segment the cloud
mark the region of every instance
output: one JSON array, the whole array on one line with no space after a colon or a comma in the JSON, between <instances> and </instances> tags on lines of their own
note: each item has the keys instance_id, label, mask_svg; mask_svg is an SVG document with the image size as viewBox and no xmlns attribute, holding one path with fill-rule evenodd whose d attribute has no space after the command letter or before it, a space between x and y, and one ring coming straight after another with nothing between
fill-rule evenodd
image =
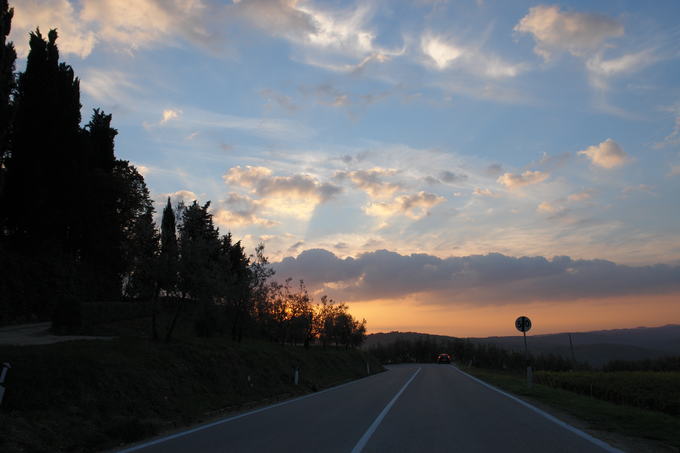
<instances>
[{"instance_id":1,"label":"cloud","mask_svg":"<svg viewBox=\"0 0 680 453\"><path fill-rule=\"evenodd\" d=\"M234 0L232 8L234 14L245 19L255 26L275 36L284 36L292 40L304 40L307 35L315 32L316 27L309 14L296 8L296 1L286 0Z\"/></svg>"},{"instance_id":2,"label":"cloud","mask_svg":"<svg viewBox=\"0 0 680 453\"><path fill-rule=\"evenodd\" d=\"M179 118L181 114L181 110L173 109L167 109L162 112L162 117L159 124L164 124L171 120Z\"/></svg>"},{"instance_id":3,"label":"cloud","mask_svg":"<svg viewBox=\"0 0 680 453\"><path fill-rule=\"evenodd\" d=\"M173 127L184 129L186 133L202 132L207 129L233 129L256 135L289 139L294 139L313 135L313 131L307 126L295 121L283 119L271 118L243 117L218 113L188 106L184 106L181 110L182 116L182 122L174 122ZM156 115L154 110L148 113Z\"/></svg>"},{"instance_id":4,"label":"cloud","mask_svg":"<svg viewBox=\"0 0 680 453\"><path fill-rule=\"evenodd\" d=\"M589 73L591 85L600 90L609 90L608 79L620 75L632 73L641 70L659 60L659 59L649 48L640 52L625 54L619 57L606 60L602 57L600 52L586 61L586 67Z\"/></svg>"},{"instance_id":5,"label":"cloud","mask_svg":"<svg viewBox=\"0 0 680 453\"><path fill-rule=\"evenodd\" d=\"M522 18L513 29L518 32L531 34L536 42L534 51L545 60L549 60L555 53L568 52L575 56L582 56L598 50L607 39L619 37L624 34L624 27L613 19L597 14L561 11L559 6L539 5L530 9L528 14Z\"/></svg>"},{"instance_id":6,"label":"cloud","mask_svg":"<svg viewBox=\"0 0 680 453\"><path fill-rule=\"evenodd\" d=\"M299 110L299 106L295 104L291 97L275 91L270 89L264 89L259 92L261 96L267 100L267 107L270 108L275 105L289 112L294 112Z\"/></svg>"},{"instance_id":7,"label":"cloud","mask_svg":"<svg viewBox=\"0 0 680 453\"><path fill-rule=\"evenodd\" d=\"M572 156L571 152L566 152L555 155L549 155L548 153L544 152L540 160L539 160L533 164L542 168L551 170L563 167L571 160Z\"/></svg>"},{"instance_id":8,"label":"cloud","mask_svg":"<svg viewBox=\"0 0 680 453\"><path fill-rule=\"evenodd\" d=\"M124 0L83 0L82 7L79 17L82 22L97 24L97 35L101 40L124 46L129 52L159 44L166 45L180 37L202 47L210 45L211 39L206 24L212 16L208 7L200 0L138 0L131 2Z\"/></svg>"},{"instance_id":9,"label":"cloud","mask_svg":"<svg viewBox=\"0 0 680 453\"><path fill-rule=\"evenodd\" d=\"M81 89L90 96L97 101L105 103L121 103L126 104L130 98L141 91L140 87L132 81L130 75L116 70L87 69L81 81Z\"/></svg>"},{"instance_id":10,"label":"cloud","mask_svg":"<svg viewBox=\"0 0 680 453\"><path fill-rule=\"evenodd\" d=\"M497 178L497 182L502 184L511 189L519 188L524 186L536 184L545 181L550 176L549 173L538 171L530 171L528 170L520 174L505 173Z\"/></svg>"},{"instance_id":11,"label":"cloud","mask_svg":"<svg viewBox=\"0 0 680 453\"><path fill-rule=\"evenodd\" d=\"M20 56L25 56L29 50L25 36L38 25L44 30L56 27L59 31L59 50L64 54L73 54L83 58L88 57L96 45L106 42L130 52L159 45L176 45L178 38L185 40L204 48L214 45L208 25L212 18L220 16L200 0L137 0L133 2L125 0L80 0L78 12L69 0L21 0L15 7L15 18L13 22L13 32Z\"/></svg>"},{"instance_id":12,"label":"cloud","mask_svg":"<svg viewBox=\"0 0 680 453\"><path fill-rule=\"evenodd\" d=\"M439 39L431 36L424 36L421 41L421 48L425 55L431 58L438 69L445 69L455 60L461 57L464 51L462 48L458 48Z\"/></svg>"},{"instance_id":13,"label":"cloud","mask_svg":"<svg viewBox=\"0 0 680 453\"><path fill-rule=\"evenodd\" d=\"M591 190L586 190L581 192L570 194L567 198L569 201L576 202L584 201L592 198L593 196L593 191Z\"/></svg>"},{"instance_id":14,"label":"cloud","mask_svg":"<svg viewBox=\"0 0 680 453\"><path fill-rule=\"evenodd\" d=\"M145 129L150 130L157 127L166 125L170 122L179 118L182 114L182 110L176 109L170 108L172 109L164 109L162 112L161 117L159 121L154 123L144 121L142 124ZM194 138L199 133L193 132L186 138L190 140Z\"/></svg>"},{"instance_id":15,"label":"cloud","mask_svg":"<svg viewBox=\"0 0 680 453\"><path fill-rule=\"evenodd\" d=\"M443 182L448 183L454 183L466 181L468 178L468 176L464 174L457 174L447 170L439 172L439 177Z\"/></svg>"},{"instance_id":16,"label":"cloud","mask_svg":"<svg viewBox=\"0 0 680 453\"><path fill-rule=\"evenodd\" d=\"M328 83L318 85L309 87L303 86L299 88L305 98L310 98L315 104L338 108L349 108L364 107L378 103L392 96L393 92L388 90L374 93L365 93L367 94L354 93L342 90Z\"/></svg>"},{"instance_id":17,"label":"cloud","mask_svg":"<svg viewBox=\"0 0 680 453\"><path fill-rule=\"evenodd\" d=\"M421 37L421 51L430 65L439 71L443 71L452 68L458 68L463 70L467 73L492 79L510 78L515 77L528 68L525 64L515 64L508 62L497 56L483 51L479 45L463 45L441 36L436 35L427 30Z\"/></svg>"},{"instance_id":18,"label":"cloud","mask_svg":"<svg viewBox=\"0 0 680 453\"><path fill-rule=\"evenodd\" d=\"M268 219L262 218L256 215L261 208L261 202L239 194L234 192L230 192L225 200L221 202L222 207L218 209L214 216L217 223L229 227L240 227L252 225L256 225L268 228L278 225L279 223Z\"/></svg>"},{"instance_id":19,"label":"cloud","mask_svg":"<svg viewBox=\"0 0 680 453\"><path fill-rule=\"evenodd\" d=\"M59 50L63 54L77 55L81 58L87 57L92 51L97 41L94 31L88 29L86 25L80 20L72 4L67 0L52 0L48 1L34 0L22 0L13 5L15 12L12 24L12 32L11 36L14 40L18 55L24 58L29 52L28 33L34 31L36 27L40 27L43 33L53 28L57 28L59 36L58 41Z\"/></svg>"},{"instance_id":20,"label":"cloud","mask_svg":"<svg viewBox=\"0 0 680 453\"><path fill-rule=\"evenodd\" d=\"M421 191L415 194L398 196L393 202L373 202L367 205L364 210L368 215L380 217L388 217L399 214L402 214L416 220L424 217L428 215L431 208L445 201L445 198L428 192Z\"/></svg>"},{"instance_id":21,"label":"cloud","mask_svg":"<svg viewBox=\"0 0 680 453\"><path fill-rule=\"evenodd\" d=\"M586 64L589 71L594 74L601 76L608 77L631 72L639 70L652 63L657 59L649 49L634 53L626 54L619 57L606 60L599 54L589 59Z\"/></svg>"},{"instance_id":22,"label":"cloud","mask_svg":"<svg viewBox=\"0 0 680 453\"><path fill-rule=\"evenodd\" d=\"M182 202L186 205L193 203L193 201L197 201L199 197L193 192L188 190L179 190L179 191L168 193L162 193L158 195L155 199L155 203L157 208L156 210L159 214L167 204L167 199L170 198L172 206L175 207Z\"/></svg>"},{"instance_id":23,"label":"cloud","mask_svg":"<svg viewBox=\"0 0 680 453\"><path fill-rule=\"evenodd\" d=\"M138 164L134 164L135 168L137 169L138 173L144 177L148 176L151 172L152 171L150 167L144 165Z\"/></svg>"},{"instance_id":24,"label":"cloud","mask_svg":"<svg viewBox=\"0 0 680 453\"><path fill-rule=\"evenodd\" d=\"M381 250L341 259L323 248L303 251L295 258L289 257L273 265L279 278L302 278L310 288L325 292L338 300L380 300L417 295L421 303L452 304L500 305L520 301L549 303L553 301L569 301L584 298L601 298L626 295L663 293L680 290L680 267L659 264L648 266L626 266L603 260L576 260L564 255L549 259L539 256L515 258L496 253L445 258L424 254L403 255L385 250Z\"/></svg>"},{"instance_id":25,"label":"cloud","mask_svg":"<svg viewBox=\"0 0 680 453\"><path fill-rule=\"evenodd\" d=\"M343 72L358 72L371 62L383 63L395 56L403 54L404 49L391 50L375 45L376 34L369 26L375 7L369 3L360 3L355 7L340 9L321 8L313 3L293 0L244 0L235 2L232 13L245 19L254 26L273 36L282 37L295 45L298 51L302 53L302 62L329 70Z\"/></svg>"},{"instance_id":26,"label":"cloud","mask_svg":"<svg viewBox=\"0 0 680 453\"><path fill-rule=\"evenodd\" d=\"M645 184L638 184L640 185L631 186L627 186L621 190L624 196L627 196L632 193L637 192L643 192L648 194L653 195L655 194L654 189L653 187Z\"/></svg>"},{"instance_id":27,"label":"cloud","mask_svg":"<svg viewBox=\"0 0 680 453\"><path fill-rule=\"evenodd\" d=\"M680 165L671 165L670 168L669 176L679 176L680 174Z\"/></svg>"},{"instance_id":28,"label":"cloud","mask_svg":"<svg viewBox=\"0 0 680 453\"><path fill-rule=\"evenodd\" d=\"M297 241L288 248L288 252L294 252L298 249L304 245L304 241Z\"/></svg>"},{"instance_id":29,"label":"cloud","mask_svg":"<svg viewBox=\"0 0 680 453\"><path fill-rule=\"evenodd\" d=\"M401 184L393 182L385 181L384 178L394 176L398 170L376 167L369 170L343 171L339 171L335 173L334 178L339 181L348 179L357 186L374 198L383 198L391 196L398 190L402 188Z\"/></svg>"},{"instance_id":30,"label":"cloud","mask_svg":"<svg viewBox=\"0 0 680 453\"><path fill-rule=\"evenodd\" d=\"M501 175L503 172L503 168L501 164L491 164L487 166L486 171L485 171L487 175L494 177Z\"/></svg>"},{"instance_id":31,"label":"cloud","mask_svg":"<svg viewBox=\"0 0 680 453\"><path fill-rule=\"evenodd\" d=\"M540 203L537 207L536 212L543 214L549 214L549 219L556 219L562 217L568 213L569 209L561 204L560 201L554 202L549 202L545 201Z\"/></svg>"},{"instance_id":32,"label":"cloud","mask_svg":"<svg viewBox=\"0 0 680 453\"><path fill-rule=\"evenodd\" d=\"M667 146L671 146L680 144L680 116L676 116L675 121L674 127L669 135L665 137L663 141L655 144L655 148L662 148Z\"/></svg>"},{"instance_id":33,"label":"cloud","mask_svg":"<svg viewBox=\"0 0 680 453\"><path fill-rule=\"evenodd\" d=\"M487 197L492 198L496 198L500 195L487 188L481 189L483 188L475 188L472 195L479 196Z\"/></svg>"},{"instance_id":34,"label":"cloud","mask_svg":"<svg viewBox=\"0 0 680 453\"><path fill-rule=\"evenodd\" d=\"M552 204L548 202L543 202L538 205L537 210L538 212L549 213L555 213L561 210L562 208L554 204Z\"/></svg>"},{"instance_id":35,"label":"cloud","mask_svg":"<svg viewBox=\"0 0 680 453\"><path fill-rule=\"evenodd\" d=\"M225 182L249 189L258 196L265 197L273 196L305 199L312 198L319 202L327 201L341 192L341 188L329 183L322 183L316 178L307 174L295 174L291 176L273 176L271 170L265 167L257 167L249 166L243 167L238 166L230 169L223 177Z\"/></svg>"},{"instance_id":36,"label":"cloud","mask_svg":"<svg viewBox=\"0 0 680 453\"><path fill-rule=\"evenodd\" d=\"M595 146L591 146L584 150L578 151L578 155L584 155L590 159L593 164L599 167L609 169L621 166L629 161L629 157L619 145L615 141L610 138Z\"/></svg>"}]
</instances>

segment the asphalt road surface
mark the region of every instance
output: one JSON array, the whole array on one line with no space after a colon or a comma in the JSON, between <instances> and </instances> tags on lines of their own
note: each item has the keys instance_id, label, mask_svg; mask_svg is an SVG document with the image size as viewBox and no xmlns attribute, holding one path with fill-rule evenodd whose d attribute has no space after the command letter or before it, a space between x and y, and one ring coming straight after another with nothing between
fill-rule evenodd
<instances>
[{"instance_id":1,"label":"asphalt road surface","mask_svg":"<svg viewBox=\"0 0 680 453\"><path fill-rule=\"evenodd\" d=\"M620 451L514 398L487 386L450 365L422 364L390 366L389 371L317 393L214 422L185 431L138 444L122 451L147 453L164 452L202 452L408 452L615 452Z\"/></svg>"}]
</instances>

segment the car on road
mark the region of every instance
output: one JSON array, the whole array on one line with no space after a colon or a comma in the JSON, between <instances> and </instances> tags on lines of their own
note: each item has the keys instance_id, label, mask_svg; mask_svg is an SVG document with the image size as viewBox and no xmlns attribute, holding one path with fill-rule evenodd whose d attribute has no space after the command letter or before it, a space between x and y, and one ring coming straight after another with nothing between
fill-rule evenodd
<instances>
[{"instance_id":1,"label":"car on road","mask_svg":"<svg viewBox=\"0 0 680 453\"><path fill-rule=\"evenodd\" d=\"M450 364L451 362L451 357L449 354L445 353L440 353L437 358L437 363L442 364L440 363L445 363Z\"/></svg>"}]
</instances>

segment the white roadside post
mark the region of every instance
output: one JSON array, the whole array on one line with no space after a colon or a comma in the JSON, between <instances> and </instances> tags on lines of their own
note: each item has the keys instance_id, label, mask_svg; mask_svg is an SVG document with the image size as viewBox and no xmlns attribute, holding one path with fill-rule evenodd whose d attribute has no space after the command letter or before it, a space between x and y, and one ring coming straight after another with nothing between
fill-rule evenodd
<instances>
[{"instance_id":1,"label":"white roadside post","mask_svg":"<svg viewBox=\"0 0 680 453\"><path fill-rule=\"evenodd\" d=\"M531 320L525 316L521 316L516 319L515 324L517 330L523 332L525 349L525 359L527 370L527 387L532 389L532 383L533 377L532 368L529 359L527 343L526 336L526 332L530 330L532 326Z\"/></svg>"},{"instance_id":2,"label":"white roadside post","mask_svg":"<svg viewBox=\"0 0 680 453\"><path fill-rule=\"evenodd\" d=\"M6 378L8 371L11 367L10 363L5 362L3 365L2 371L0 373L0 405L1 405L4 397L5 389L4 382Z\"/></svg>"}]
</instances>

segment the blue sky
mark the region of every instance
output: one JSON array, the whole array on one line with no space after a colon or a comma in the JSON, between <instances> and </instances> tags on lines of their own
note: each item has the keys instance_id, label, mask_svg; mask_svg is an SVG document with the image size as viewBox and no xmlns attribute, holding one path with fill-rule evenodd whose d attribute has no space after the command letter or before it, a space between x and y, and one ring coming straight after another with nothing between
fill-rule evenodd
<instances>
[{"instance_id":1,"label":"blue sky","mask_svg":"<svg viewBox=\"0 0 680 453\"><path fill-rule=\"evenodd\" d=\"M375 289L359 291L371 272L349 272L347 279L313 279L314 266L351 258L399 259L426 255L429 260L501 253L509 270L521 264L519 258L567 256L591 264L606 260L628 268L610 278L631 279L630 274L647 275L645 266L668 265L672 282L680 264L680 225L680 4L673 1L616 1L551 3L459 0L443 1L327 1L243 0L239 1L181 0L23 0L14 4L16 12L11 38L24 57L30 29L58 27L61 55L80 75L84 120L95 106L113 114L117 155L139 166L159 207L169 195L175 200L210 200L217 224L252 249L261 240L273 262L308 251L328 261L289 260L278 267L282 275L292 269L316 291L351 300L373 314L379 302L401 304L404 312L428 299L450 309L503 298L502 284L494 297L474 292L460 300L461 286L445 285L437 296L421 288L378 296ZM641 278L638 286L570 295L576 300L637 295L660 297L680 288ZM534 303L564 301L534 286ZM563 266L559 272L569 273L579 266ZM680 309L671 320L680 322Z\"/></svg>"}]
</instances>

